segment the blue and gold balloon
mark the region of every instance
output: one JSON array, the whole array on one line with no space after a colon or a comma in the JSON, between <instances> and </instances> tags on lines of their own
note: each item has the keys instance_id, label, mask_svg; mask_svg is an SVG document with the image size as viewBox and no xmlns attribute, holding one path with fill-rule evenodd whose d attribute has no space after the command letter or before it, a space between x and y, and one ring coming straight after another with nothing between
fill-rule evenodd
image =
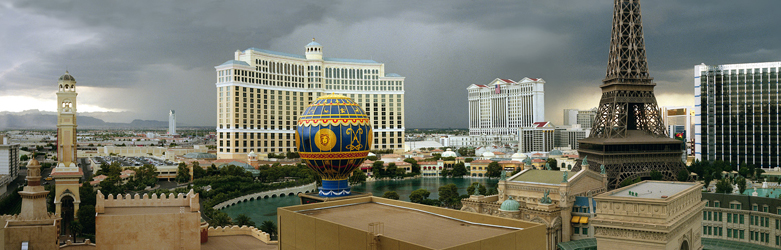
<instances>
[{"instance_id":1,"label":"blue and gold balloon","mask_svg":"<svg viewBox=\"0 0 781 250\"><path fill-rule=\"evenodd\" d=\"M341 95L332 94L320 97L307 107L299 118L297 130L295 136L296 146L301 157L311 169L315 170L322 177L322 185L319 192L319 196L330 197L345 196L351 194L347 179L354 170L359 167L369 153L372 141L372 128L368 117L358 104L351 99Z\"/></svg>"}]
</instances>

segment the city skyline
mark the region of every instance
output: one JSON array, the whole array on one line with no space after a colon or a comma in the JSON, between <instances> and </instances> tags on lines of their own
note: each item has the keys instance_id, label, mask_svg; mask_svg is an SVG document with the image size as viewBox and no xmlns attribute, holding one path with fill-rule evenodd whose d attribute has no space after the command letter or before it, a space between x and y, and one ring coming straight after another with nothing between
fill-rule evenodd
<instances>
[{"instance_id":1,"label":"city skyline","mask_svg":"<svg viewBox=\"0 0 781 250\"><path fill-rule=\"evenodd\" d=\"M445 6L435 3L376 2L346 3L277 3L273 6L223 3L182 5L136 2L114 5L102 2L89 3L7 2L0 4L0 28L6 36L0 39L0 47L8 52L0 65L0 111L35 109L50 110L55 101L50 81L68 69L79 79L80 91L86 97L80 100L80 111L125 111L97 117L112 122L128 122L133 119L165 120L166 110L179 109L181 122L195 125L214 126L216 111L213 66L224 61L224 54L252 47L303 55L302 47L314 37L328 49L325 53L347 58L370 59L386 63L389 71L406 77L406 128L437 127L467 128L466 86L481 84L498 77L519 80L525 77L546 78L546 120L561 124L561 110L566 108L589 109L597 105L600 93L597 88L604 77L610 5L612 1L589 1L568 1L480 3L450 2ZM781 3L763 1L750 5L727 1L700 1L690 2L659 1L643 9L651 77L655 77L659 106L694 105L690 65L775 61L781 53L773 44L778 27L767 25L751 30L766 17L761 11L776 9Z\"/></svg>"}]
</instances>

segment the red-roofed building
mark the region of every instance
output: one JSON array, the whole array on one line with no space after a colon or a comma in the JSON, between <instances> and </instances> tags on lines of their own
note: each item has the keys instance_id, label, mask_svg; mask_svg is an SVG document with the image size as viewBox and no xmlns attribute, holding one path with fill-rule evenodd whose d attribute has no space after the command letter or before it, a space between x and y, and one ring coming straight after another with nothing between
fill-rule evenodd
<instances>
[{"instance_id":1,"label":"red-roofed building","mask_svg":"<svg viewBox=\"0 0 781 250\"><path fill-rule=\"evenodd\" d=\"M520 152L550 152L554 147L555 127L549 122L535 122L531 125L520 130L518 139Z\"/></svg>"}]
</instances>

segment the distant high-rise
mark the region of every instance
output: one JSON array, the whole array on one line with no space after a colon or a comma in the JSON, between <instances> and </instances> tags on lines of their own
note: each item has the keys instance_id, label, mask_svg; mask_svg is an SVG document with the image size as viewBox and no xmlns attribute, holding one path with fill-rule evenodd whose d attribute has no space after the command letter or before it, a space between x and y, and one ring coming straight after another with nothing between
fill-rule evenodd
<instances>
[{"instance_id":1,"label":"distant high-rise","mask_svg":"<svg viewBox=\"0 0 781 250\"><path fill-rule=\"evenodd\" d=\"M519 129L532 127L534 123L544 121L544 80L540 78L526 78L517 82L510 79L495 79L487 85L473 84L467 88L469 105L469 132L474 145L481 146L492 144L516 144Z\"/></svg>"},{"instance_id":2,"label":"distant high-rise","mask_svg":"<svg viewBox=\"0 0 781 250\"><path fill-rule=\"evenodd\" d=\"M519 147L518 152L547 152L552 150L555 145L555 127L549 122L535 122L530 126L518 130L518 137Z\"/></svg>"},{"instance_id":3,"label":"distant high-rise","mask_svg":"<svg viewBox=\"0 0 781 250\"><path fill-rule=\"evenodd\" d=\"M781 143L779 139L781 115L779 117L779 72L781 72L781 62L766 62L762 63L730 64L710 66L702 64L694 66L695 118L695 158L704 161L722 160L738 164L745 163L768 169L778 167L781 160Z\"/></svg>"},{"instance_id":4,"label":"distant high-rise","mask_svg":"<svg viewBox=\"0 0 781 250\"><path fill-rule=\"evenodd\" d=\"M292 54L254 48L235 52L233 59L215 67L217 75L217 134L218 158L246 159L249 152L264 153L279 153L295 151L295 133L298 119L304 109L320 96L333 93L347 96L356 101L365 111L371 120L373 135L372 149L400 151L404 149L404 84L405 78L397 74L385 72L385 64L370 60L331 58L323 56L323 46L313 40L305 46L305 55Z\"/></svg>"},{"instance_id":5,"label":"distant high-rise","mask_svg":"<svg viewBox=\"0 0 781 250\"><path fill-rule=\"evenodd\" d=\"M15 143L11 144L9 140L5 135L0 135L0 195L2 195L7 191L6 189L7 185L17 178L19 173L19 161L20 157L19 153L20 145Z\"/></svg>"},{"instance_id":6,"label":"distant high-rise","mask_svg":"<svg viewBox=\"0 0 781 250\"><path fill-rule=\"evenodd\" d=\"M55 191L54 202L56 206L56 213L61 215L63 221L62 226L68 229L70 222L74 220L78 211L80 202L79 188L80 186L80 179L83 175L83 171L78 165L76 156L77 136L76 138L77 120L76 114L77 110L77 104L76 99L77 95L75 78L67 72L58 79L59 91L56 93L58 102L57 146L57 158L58 162L51 174L55 181Z\"/></svg>"},{"instance_id":7,"label":"distant high-rise","mask_svg":"<svg viewBox=\"0 0 781 250\"><path fill-rule=\"evenodd\" d=\"M169 113L169 125L168 134L171 135L176 135L176 117L175 110L170 110Z\"/></svg>"},{"instance_id":8,"label":"distant high-rise","mask_svg":"<svg viewBox=\"0 0 781 250\"><path fill-rule=\"evenodd\" d=\"M578 152L582 159L587 157L589 167L595 171L600 171L600 166L604 165L609 183L609 188L617 188L623 180L649 176L651 171L659 171L665 180L675 180L679 171L686 170L682 160L683 142L669 138L663 123L654 93L655 84L650 76L646 56L639 0L615 0L614 5L612 34L606 76L601 87L602 95L591 132L588 138L580 140ZM578 161L572 171L580 171L582 161Z\"/></svg>"},{"instance_id":9,"label":"distant high-rise","mask_svg":"<svg viewBox=\"0 0 781 250\"><path fill-rule=\"evenodd\" d=\"M563 126L569 126L573 125L578 124L583 128L590 128L593 126L593 122L596 117L596 108L587 110L569 109L564 109L564 115Z\"/></svg>"}]
</instances>

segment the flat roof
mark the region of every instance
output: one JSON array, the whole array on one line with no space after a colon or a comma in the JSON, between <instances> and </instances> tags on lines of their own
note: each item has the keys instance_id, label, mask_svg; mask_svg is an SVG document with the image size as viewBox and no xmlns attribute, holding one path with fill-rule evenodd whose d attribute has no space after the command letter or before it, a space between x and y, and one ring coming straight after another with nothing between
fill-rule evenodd
<instances>
[{"instance_id":1,"label":"flat roof","mask_svg":"<svg viewBox=\"0 0 781 250\"><path fill-rule=\"evenodd\" d=\"M569 171L549 170L543 170L531 169L521 173L520 175L510 180L510 181L525 182L539 183L550 184L555 184L557 185L563 182L563 176L564 172L568 172L568 178L571 178L573 173Z\"/></svg>"},{"instance_id":2,"label":"flat roof","mask_svg":"<svg viewBox=\"0 0 781 250\"><path fill-rule=\"evenodd\" d=\"M300 213L367 232L369 223L380 222L384 223L384 236L435 249L443 249L520 230L522 228L515 228L477 224L418 210L379 203L370 202L339 206L327 207L317 209L296 211Z\"/></svg>"},{"instance_id":3,"label":"flat roof","mask_svg":"<svg viewBox=\"0 0 781 250\"><path fill-rule=\"evenodd\" d=\"M149 214L167 214L169 213L174 214L178 214L180 210L179 206L153 207L149 207L143 206L145 207L105 207L103 215L126 215ZM185 212L190 212L189 207L185 207Z\"/></svg>"},{"instance_id":4,"label":"flat roof","mask_svg":"<svg viewBox=\"0 0 781 250\"><path fill-rule=\"evenodd\" d=\"M247 235L231 235L227 236L209 236L208 242L201 244L201 250L211 250L234 249L259 250L274 250L278 249L278 245L269 245L251 236Z\"/></svg>"},{"instance_id":5,"label":"flat roof","mask_svg":"<svg viewBox=\"0 0 781 250\"><path fill-rule=\"evenodd\" d=\"M620 197L649 198L663 199L662 196L670 197L687 189L697 184L696 183L676 182L659 182L647 181L616 192L610 193L609 196ZM638 195L629 195L630 190Z\"/></svg>"}]
</instances>

